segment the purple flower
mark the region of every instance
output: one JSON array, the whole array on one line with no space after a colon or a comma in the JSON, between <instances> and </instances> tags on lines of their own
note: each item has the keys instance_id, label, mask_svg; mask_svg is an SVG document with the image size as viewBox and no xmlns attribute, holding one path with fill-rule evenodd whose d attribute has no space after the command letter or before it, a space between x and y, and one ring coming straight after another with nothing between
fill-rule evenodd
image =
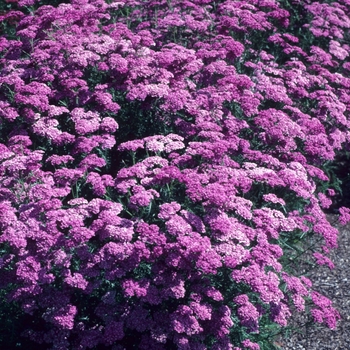
<instances>
[{"instance_id":1,"label":"purple flower","mask_svg":"<svg viewBox=\"0 0 350 350\"><path fill-rule=\"evenodd\" d=\"M85 290L88 284L88 283L80 273L75 273L72 275L71 275L69 270L68 276L65 277L64 280L67 284L75 288Z\"/></svg>"},{"instance_id":2,"label":"purple flower","mask_svg":"<svg viewBox=\"0 0 350 350\"><path fill-rule=\"evenodd\" d=\"M181 207L181 205L175 202L170 202L172 203L167 203L160 205L160 211L158 215L159 218L166 220L170 219L172 216L176 215L177 212L180 211Z\"/></svg>"},{"instance_id":3,"label":"purple flower","mask_svg":"<svg viewBox=\"0 0 350 350\"><path fill-rule=\"evenodd\" d=\"M77 313L77 308L73 305L67 305L57 310L53 310L50 316L50 318L54 324L58 325L59 326L64 329L73 329L74 325L74 318Z\"/></svg>"},{"instance_id":4,"label":"purple flower","mask_svg":"<svg viewBox=\"0 0 350 350\"><path fill-rule=\"evenodd\" d=\"M291 315L290 309L289 308L286 303L282 302L276 303L272 302L271 304L270 302L270 307L271 317L273 321L282 326L286 326L288 322L287 320Z\"/></svg>"},{"instance_id":5,"label":"purple flower","mask_svg":"<svg viewBox=\"0 0 350 350\"><path fill-rule=\"evenodd\" d=\"M320 204L322 208L329 208L331 206L332 202L327 196L322 193L318 193L318 197L320 201Z\"/></svg>"},{"instance_id":6,"label":"purple flower","mask_svg":"<svg viewBox=\"0 0 350 350\"><path fill-rule=\"evenodd\" d=\"M205 225L204 225L202 220L196 215L186 210L181 210L180 213L180 215L200 233L204 233L206 229L205 230ZM163 218L167 219L164 217L163 217Z\"/></svg>"},{"instance_id":7,"label":"purple flower","mask_svg":"<svg viewBox=\"0 0 350 350\"><path fill-rule=\"evenodd\" d=\"M94 169L97 167L103 167L106 165L106 161L102 158L94 154L90 154L81 161L79 165L79 168L85 171Z\"/></svg>"},{"instance_id":8,"label":"purple flower","mask_svg":"<svg viewBox=\"0 0 350 350\"><path fill-rule=\"evenodd\" d=\"M247 267L242 267L241 270L235 270L230 274L234 280L238 282L242 282L246 283L252 287L252 289L260 294L261 299L264 303L268 303L272 302L278 304L282 298L283 300L283 295L282 291L278 287L280 282L278 275L271 271L267 272L268 273L263 272L257 264L252 264Z\"/></svg>"},{"instance_id":9,"label":"purple flower","mask_svg":"<svg viewBox=\"0 0 350 350\"><path fill-rule=\"evenodd\" d=\"M258 332L263 308L272 321L285 327L293 305L300 311L304 309L304 299L312 293L310 280L285 275L282 256L285 252L277 243L280 235L298 230L320 234L325 241L321 253L314 253L317 262L333 267L326 255L336 245L337 231L328 221L322 209L328 207L334 191L319 193L316 188L329 180L322 167L324 161L333 159L350 140L347 112L350 106L347 55L349 48L342 40L350 23L344 4L298 3L310 16L312 22L303 27L311 36L324 38L307 49L300 35L287 34L290 14L279 1L224 1L214 8L209 0L181 2L176 7L139 1L109 4L102 0L73 0L57 7L39 5L30 17L17 12L2 16L5 21L16 19L18 40L0 39L3 71L0 75L0 121L9 132L0 145L0 241L7 250L0 259L0 264L6 269L14 264L1 283L6 288L8 278L14 289L9 298L50 325L47 331L26 333L30 338L61 348L122 347L124 334L142 333L135 343L139 348L162 350L171 345L184 349L204 350L211 341L213 349L260 348L253 340L232 339L233 319L238 319L247 332ZM334 328L338 315L329 302L314 294L314 318ZM247 295L236 295L235 304L225 303L230 283L244 283ZM166 133L152 134L153 127L130 129L144 117L151 123L165 127ZM259 32L274 46L273 52L260 51ZM94 294L101 295L101 303L90 309L81 304L81 297L89 304ZM119 161L116 174L107 174L106 161ZM341 207L340 223L350 221L350 210ZM291 211L290 198L301 204L308 202L300 211ZM19 6L38 4L38 0L20 0ZM230 279L221 282L224 270L230 271ZM282 66L278 58L281 53L288 59ZM138 139L126 140L135 130Z\"/></svg>"},{"instance_id":10,"label":"purple flower","mask_svg":"<svg viewBox=\"0 0 350 350\"><path fill-rule=\"evenodd\" d=\"M87 175L86 183L92 184L93 192L96 196L101 196L105 195L106 191L106 189L101 177L98 173L94 172L90 172L88 176Z\"/></svg>"},{"instance_id":11,"label":"purple flower","mask_svg":"<svg viewBox=\"0 0 350 350\"><path fill-rule=\"evenodd\" d=\"M312 292L312 300L317 307L316 309L312 309L311 312L316 322L323 323L324 321L329 328L334 329L336 328L336 323L341 317L338 311L332 307L332 302L327 298L321 295L317 292Z\"/></svg>"},{"instance_id":12,"label":"purple flower","mask_svg":"<svg viewBox=\"0 0 350 350\"><path fill-rule=\"evenodd\" d=\"M103 338L106 345L111 345L115 342L123 338L124 336L123 326L123 322L110 321L106 326L104 330Z\"/></svg>"},{"instance_id":13,"label":"purple flower","mask_svg":"<svg viewBox=\"0 0 350 350\"><path fill-rule=\"evenodd\" d=\"M63 163L67 163L74 160L74 158L70 155L64 155L60 156L56 155L51 155L53 156L48 157L46 161L51 163L53 165L59 165Z\"/></svg>"},{"instance_id":14,"label":"purple flower","mask_svg":"<svg viewBox=\"0 0 350 350\"><path fill-rule=\"evenodd\" d=\"M100 117L98 113L90 112L92 111L85 112L83 108L75 108L71 113L71 117L75 124L75 129L78 134L83 135L88 134L94 132L98 130L100 126Z\"/></svg>"},{"instance_id":15,"label":"purple flower","mask_svg":"<svg viewBox=\"0 0 350 350\"><path fill-rule=\"evenodd\" d=\"M253 350L260 350L260 348L259 344L255 343L248 339L247 339L243 341L242 340L242 344L245 348Z\"/></svg>"},{"instance_id":16,"label":"purple flower","mask_svg":"<svg viewBox=\"0 0 350 350\"><path fill-rule=\"evenodd\" d=\"M340 209L339 207L340 216L338 220L342 225L346 225L350 220L350 209L345 207L341 207Z\"/></svg>"},{"instance_id":17,"label":"purple flower","mask_svg":"<svg viewBox=\"0 0 350 350\"><path fill-rule=\"evenodd\" d=\"M130 150L135 152L138 148L144 149L144 141L142 140L131 140L133 141L128 141L120 144L118 148L118 150L124 151L125 150Z\"/></svg>"},{"instance_id":18,"label":"purple flower","mask_svg":"<svg viewBox=\"0 0 350 350\"><path fill-rule=\"evenodd\" d=\"M171 316L171 325L176 333L184 334L188 335L192 335L202 333L203 329L198 322L194 315L193 311L190 307L185 305L180 305L177 309Z\"/></svg>"},{"instance_id":19,"label":"purple flower","mask_svg":"<svg viewBox=\"0 0 350 350\"><path fill-rule=\"evenodd\" d=\"M144 207L149 205L154 198L155 197L159 197L159 193L155 190L153 189L147 190L142 186L134 186L132 190L133 194L130 198L130 206L135 207Z\"/></svg>"},{"instance_id":20,"label":"purple flower","mask_svg":"<svg viewBox=\"0 0 350 350\"><path fill-rule=\"evenodd\" d=\"M326 265L331 269L333 269L335 266L333 262L327 257L321 254L321 253L316 252L312 254L315 257L317 264L322 265Z\"/></svg>"},{"instance_id":21,"label":"purple flower","mask_svg":"<svg viewBox=\"0 0 350 350\"><path fill-rule=\"evenodd\" d=\"M109 60L109 66L111 69L115 69L117 72L122 73L127 73L128 71L128 60L124 58L119 54L115 53L114 53L110 55Z\"/></svg>"},{"instance_id":22,"label":"purple flower","mask_svg":"<svg viewBox=\"0 0 350 350\"><path fill-rule=\"evenodd\" d=\"M292 299L294 304L298 310L303 311L305 308L305 302L304 298L309 295L309 290L308 290L311 286L309 281L303 277L299 279L299 278L293 276L289 276L285 273L282 273L284 281L286 282L288 291L292 292Z\"/></svg>"},{"instance_id":23,"label":"purple flower","mask_svg":"<svg viewBox=\"0 0 350 350\"><path fill-rule=\"evenodd\" d=\"M114 119L109 117L104 117L106 118L103 118L100 124L100 130L104 131L102 132L114 133L119 127L117 123Z\"/></svg>"},{"instance_id":24,"label":"purple flower","mask_svg":"<svg viewBox=\"0 0 350 350\"><path fill-rule=\"evenodd\" d=\"M265 194L267 195L263 195L263 199L267 202L278 203L282 205L285 205L285 201L283 199L279 198L274 194Z\"/></svg>"},{"instance_id":25,"label":"purple flower","mask_svg":"<svg viewBox=\"0 0 350 350\"><path fill-rule=\"evenodd\" d=\"M238 316L242 325L247 328L249 332L259 332L259 322L260 314L255 306L251 303L246 295L241 295L237 297L233 300L239 305L238 312Z\"/></svg>"},{"instance_id":26,"label":"purple flower","mask_svg":"<svg viewBox=\"0 0 350 350\"><path fill-rule=\"evenodd\" d=\"M40 263L37 261L32 257L28 257L24 260L20 261L16 264L17 266L16 275L27 284L35 284L39 277L38 273L41 269Z\"/></svg>"}]
</instances>

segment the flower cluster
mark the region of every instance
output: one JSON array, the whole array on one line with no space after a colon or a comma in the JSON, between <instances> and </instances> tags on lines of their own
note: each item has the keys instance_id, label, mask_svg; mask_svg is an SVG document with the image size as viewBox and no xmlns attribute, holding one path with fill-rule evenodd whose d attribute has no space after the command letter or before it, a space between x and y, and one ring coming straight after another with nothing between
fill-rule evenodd
<instances>
[{"instance_id":1,"label":"flower cluster","mask_svg":"<svg viewBox=\"0 0 350 350\"><path fill-rule=\"evenodd\" d=\"M337 231L328 221L323 210L332 204L331 177L326 167L350 141L348 111L350 107L349 46L344 44L345 30L350 27L350 6L348 1L305 1L299 4L305 13L303 29L312 40L305 42L303 33L294 30L302 19L294 18L283 1L204 1L73 0L54 6L40 5L34 0L19 0L18 10L0 16L5 21L17 14L16 39L5 35L0 38L0 284L5 293L0 302L17 305L30 321L22 325L21 336L56 349L89 349L101 346L116 349L136 347L140 349L261 349L267 340L261 334L263 321L284 328L293 310L304 311L306 299L315 305L311 312L315 320L334 328L339 316L329 300L313 291L309 280L286 271L285 256L296 258L289 246L306 236L316 233L324 242L324 253L337 246ZM334 266L326 255L314 251L315 263ZM341 223L349 222L349 208L340 208ZM24 15L28 6L33 6L30 15Z\"/></svg>"}]
</instances>

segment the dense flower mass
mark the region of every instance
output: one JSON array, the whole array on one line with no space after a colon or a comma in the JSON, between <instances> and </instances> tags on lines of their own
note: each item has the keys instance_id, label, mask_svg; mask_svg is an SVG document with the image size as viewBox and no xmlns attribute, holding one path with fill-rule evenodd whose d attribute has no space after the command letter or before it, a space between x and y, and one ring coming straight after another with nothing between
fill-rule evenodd
<instances>
[{"instance_id":1,"label":"dense flower mass","mask_svg":"<svg viewBox=\"0 0 350 350\"><path fill-rule=\"evenodd\" d=\"M315 263L334 267L326 252L337 246L337 231L328 221L323 209L329 208L339 186L328 166L342 152L349 149L350 67L347 40L350 17L350 1L261 1L255 0L193 1L83 0L58 1L19 0L9 2L8 11L0 14L2 25L0 42L0 304L7 308L1 320L8 322L6 312L14 312L15 342L42 344L47 349L131 349L265 349L271 339L264 334L268 326L285 327L292 312L308 311L316 322L335 328L340 315L329 300L312 289L311 281L287 269L299 256L298 243L310 235L318 235L324 243L323 252L313 251ZM341 207L340 223L350 221L350 209ZM0 339L2 345L14 339Z\"/></svg>"}]
</instances>

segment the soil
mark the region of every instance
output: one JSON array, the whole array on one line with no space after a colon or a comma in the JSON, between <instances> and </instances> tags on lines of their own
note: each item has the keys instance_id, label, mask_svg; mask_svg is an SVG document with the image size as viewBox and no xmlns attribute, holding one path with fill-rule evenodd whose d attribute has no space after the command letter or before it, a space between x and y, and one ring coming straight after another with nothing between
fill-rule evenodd
<instances>
[{"instance_id":1,"label":"soil","mask_svg":"<svg viewBox=\"0 0 350 350\"><path fill-rule=\"evenodd\" d=\"M328 214L327 217L339 231L338 247L330 253L330 257L336 267L332 270L324 266L318 266L311 271L308 262L312 259L310 254L306 254L300 266L300 273L309 278L313 283L314 290L315 290L333 301L333 305L340 313L342 318L338 323L336 330L331 330L324 325L313 322L312 317L301 314L294 314L289 323L292 327L291 331L278 339L276 343L282 350L350 350L350 224L343 226L337 223L338 215Z\"/></svg>"}]
</instances>

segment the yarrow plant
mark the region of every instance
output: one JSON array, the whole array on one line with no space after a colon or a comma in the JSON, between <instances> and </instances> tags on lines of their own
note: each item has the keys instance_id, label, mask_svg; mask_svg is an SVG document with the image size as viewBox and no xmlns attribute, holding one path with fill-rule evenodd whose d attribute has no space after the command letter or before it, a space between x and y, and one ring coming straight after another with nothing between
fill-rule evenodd
<instances>
[{"instance_id":1,"label":"yarrow plant","mask_svg":"<svg viewBox=\"0 0 350 350\"><path fill-rule=\"evenodd\" d=\"M334 329L341 316L330 301L312 288L312 281L291 267L301 257L299 245L313 234L323 241L323 251L313 251L314 263L335 267L326 254L337 245L337 230L328 222L325 211L340 188L331 163L349 150L350 69L347 30L350 26L350 1L204 1L77 0L50 2L31 0L9 1L0 18L3 24L0 42L0 292L2 337L0 343L4 348L67 349L214 349L274 349L273 337L284 328L293 312L307 312L316 321ZM341 224L350 221L349 208L339 208Z\"/></svg>"}]
</instances>

